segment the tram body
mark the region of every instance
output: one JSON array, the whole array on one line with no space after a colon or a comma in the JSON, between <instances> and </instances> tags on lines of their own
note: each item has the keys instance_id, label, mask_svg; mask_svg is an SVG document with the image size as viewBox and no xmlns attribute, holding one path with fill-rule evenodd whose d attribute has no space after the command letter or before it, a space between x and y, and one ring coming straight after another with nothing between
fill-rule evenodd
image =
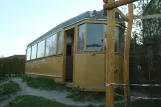
<instances>
[{"instance_id":1,"label":"tram body","mask_svg":"<svg viewBox=\"0 0 161 107\"><path fill-rule=\"evenodd\" d=\"M29 44L26 49L26 63L25 74L32 76L47 76L53 78L56 82L65 83L70 83L74 86L79 86L87 91L98 91L100 92L105 91L105 81L106 63L105 59L106 55L106 39L108 35L106 35L107 29L107 16L104 15L103 11L94 12L88 11L75 17L60 24L49 31ZM116 14L115 35L115 82L123 82L123 63L124 41L124 37L125 25L123 20Z\"/></svg>"}]
</instances>

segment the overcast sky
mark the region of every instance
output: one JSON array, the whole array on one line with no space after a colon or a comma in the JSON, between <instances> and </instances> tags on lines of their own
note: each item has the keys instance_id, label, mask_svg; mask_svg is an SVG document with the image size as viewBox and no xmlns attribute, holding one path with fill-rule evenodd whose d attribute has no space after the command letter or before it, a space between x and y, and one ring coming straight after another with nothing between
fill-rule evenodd
<instances>
[{"instance_id":1,"label":"overcast sky","mask_svg":"<svg viewBox=\"0 0 161 107\"><path fill-rule=\"evenodd\" d=\"M25 50L28 43L29 43L40 36L60 23L78 15L86 11L99 10L103 9L103 1L101 0L0 0L0 52L0 56L2 55L6 57L9 56L14 55L25 54Z\"/></svg>"}]
</instances>

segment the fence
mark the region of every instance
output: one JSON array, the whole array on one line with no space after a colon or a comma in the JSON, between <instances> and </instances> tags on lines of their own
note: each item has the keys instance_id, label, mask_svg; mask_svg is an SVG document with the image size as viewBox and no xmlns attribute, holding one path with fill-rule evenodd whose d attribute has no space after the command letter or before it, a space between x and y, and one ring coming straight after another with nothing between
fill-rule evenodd
<instances>
[{"instance_id":1,"label":"fence","mask_svg":"<svg viewBox=\"0 0 161 107\"><path fill-rule=\"evenodd\" d=\"M25 70L25 56L24 56L20 58L18 57L12 57L4 58L0 58L0 76L10 76L23 75Z\"/></svg>"}]
</instances>

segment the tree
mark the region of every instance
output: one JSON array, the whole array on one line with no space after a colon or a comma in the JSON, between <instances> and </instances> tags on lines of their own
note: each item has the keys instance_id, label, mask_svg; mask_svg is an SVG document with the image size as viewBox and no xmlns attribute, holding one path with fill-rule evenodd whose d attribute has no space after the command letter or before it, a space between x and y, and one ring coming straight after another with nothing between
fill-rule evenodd
<instances>
[{"instance_id":1,"label":"tree","mask_svg":"<svg viewBox=\"0 0 161 107\"><path fill-rule=\"evenodd\" d=\"M0 55L0 58L4 58L4 56L2 55Z\"/></svg>"}]
</instances>

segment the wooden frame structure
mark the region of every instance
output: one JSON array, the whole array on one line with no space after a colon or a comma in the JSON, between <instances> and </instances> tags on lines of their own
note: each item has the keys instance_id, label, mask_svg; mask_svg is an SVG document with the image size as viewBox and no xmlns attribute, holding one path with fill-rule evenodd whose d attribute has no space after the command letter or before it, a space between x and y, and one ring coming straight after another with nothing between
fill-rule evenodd
<instances>
[{"instance_id":1,"label":"wooden frame structure","mask_svg":"<svg viewBox=\"0 0 161 107\"><path fill-rule=\"evenodd\" d=\"M117 1L113 0L103 0L104 3L103 8L108 11L107 12L108 18L107 17L108 28L107 28L109 32L106 33L109 35L107 39L106 59L106 82L109 83L113 83L114 81L114 65L114 58L115 60L114 53L114 27L115 21L114 8L116 8L116 10L121 16L126 22L127 20L127 25L126 38L124 52L124 83L127 84L124 88L125 104L125 106L128 106L129 98L129 90L130 92L129 86L129 62L130 44L131 34L133 22L134 17L133 14L133 2L137 1L139 0L121 0ZM106 107L114 107L114 90L113 86L109 85L111 86L106 87ZM117 8L117 7L128 4L128 10L129 16L127 17L118 9Z\"/></svg>"}]
</instances>

